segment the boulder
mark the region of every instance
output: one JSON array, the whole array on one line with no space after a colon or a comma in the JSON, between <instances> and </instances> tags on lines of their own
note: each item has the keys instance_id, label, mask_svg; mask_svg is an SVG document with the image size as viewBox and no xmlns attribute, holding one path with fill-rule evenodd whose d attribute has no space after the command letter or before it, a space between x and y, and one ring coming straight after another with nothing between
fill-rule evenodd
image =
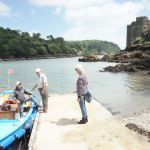
<instances>
[{"instance_id":1,"label":"boulder","mask_svg":"<svg viewBox=\"0 0 150 150\"><path fill-rule=\"evenodd\" d=\"M137 125L133 123L128 123L128 125L127 123L125 127L129 128L129 129L134 131L140 134L149 138L150 138L150 132L147 130L146 130L140 126Z\"/></svg>"},{"instance_id":2,"label":"boulder","mask_svg":"<svg viewBox=\"0 0 150 150\"><path fill-rule=\"evenodd\" d=\"M105 68L104 67L104 71L112 72L116 73L114 72L120 72L120 71L117 67L109 66Z\"/></svg>"},{"instance_id":3,"label":"boulder","mask_svg":"<svg viewBox=\"0 0 150 150\"><path fill-rule=\"evenodd\" d=\"M104 68L105 73L106 71L109 72L115 72L113 73L122 72L134 72L138 70L135 68L136 67L130 64L119 64L115 66L109 66Z\"/></svg>"},{"instance_id":4,"label":"boulder","mask_svg":"<svg viewBox=\"0 0 150 150\"><path fill-rule=\"evenodd\" d=\"M95 62L100 61L100 58L95 55L90 55L86 56L82 57L84 58L82 58L77 59L81 62Z\"/></svg>"}]
</instances>

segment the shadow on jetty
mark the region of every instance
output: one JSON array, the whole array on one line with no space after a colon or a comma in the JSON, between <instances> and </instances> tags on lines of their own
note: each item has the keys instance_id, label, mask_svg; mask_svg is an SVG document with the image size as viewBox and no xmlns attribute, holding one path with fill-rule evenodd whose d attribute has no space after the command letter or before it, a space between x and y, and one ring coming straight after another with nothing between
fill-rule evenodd
<instances>
[{"instance_id":1,"label":"shadow on jetty","mask_svg":"<svg viewBox=\"0 0 150 150\"><path fill-rule=\"evenodd\" d=\"M60 119L56 122L50 122L53 123L59 126L65 126L70 125L77 124L77 121L74 119L62 118Z\"/></svg>"}]
</instances>

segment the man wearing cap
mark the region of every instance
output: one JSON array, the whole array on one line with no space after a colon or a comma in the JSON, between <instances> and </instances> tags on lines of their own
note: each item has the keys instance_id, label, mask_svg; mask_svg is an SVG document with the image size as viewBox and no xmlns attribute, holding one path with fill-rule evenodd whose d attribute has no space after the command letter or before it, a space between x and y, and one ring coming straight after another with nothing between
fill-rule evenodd
<instances>
[{"instance_id":1,"label":"man wearing cap","mask_svg":"<svg viewBox=\"0 0 150 150\"><path fill-rule=\"evenodd\" d=\"M39 81L38 84L35 85L32 90L34 90L37 86L38 88L38 89L42 99L43 108L43 112L45 112L45 114L48 110L48 84L46 75L44 74L40 68L37 68L35 71L38 77L39 77Z\"/></svg>"},{"instance_id":2,"label":"man wearing cap","mask_svg":"<svg viewBox=\"0 0 150 150\"><path fill-rule=\"evenodd\" d=\"M23 115L23 103L27 102L28 101L32 101L32 100L31 96L30 98L26 98L25 95L25 94L30 95L32 95L32 93L26 90L22 87L22 83L19 81L17 81L16 84L16 86L14 90L14 94L13 94L12 98L18 102L19 103L19 107L20 117L24 116Z\"/></svg>"}]
</instances>

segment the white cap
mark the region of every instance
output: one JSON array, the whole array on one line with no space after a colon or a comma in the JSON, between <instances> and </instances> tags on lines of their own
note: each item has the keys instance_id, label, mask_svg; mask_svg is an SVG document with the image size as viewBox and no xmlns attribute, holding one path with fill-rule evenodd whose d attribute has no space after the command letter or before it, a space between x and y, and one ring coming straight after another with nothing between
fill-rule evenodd
<instances>
[{"instance_id":1,"label":"white cap","mask_svg":"<svg viewBox=\"0 0 150 150\"><path fill-rule=\"evenodd\" d=\"M84 72L84 70L82 66L78 64L77 66L76 64L75 70L80 70L78 71Z\"/></svg>"},{"instance_id":2,"label":"white cap","mask_svg":"<svg viewBox=\"0 0 150 150\"><path fill-rule=\"evenodd\" d=\"M20 85L22 83L20 81L16 81L16 86Z\"/></svg>"},{"instance_id":3,"label":"white cap","mask_svg":"<svg viewBox=\"0 0 150 150\"><path fill-rule=\"evenodd\" d=\"M43 71L39 68L38 68L34 71L37 73Z\"/></svg>"}]
</instances>

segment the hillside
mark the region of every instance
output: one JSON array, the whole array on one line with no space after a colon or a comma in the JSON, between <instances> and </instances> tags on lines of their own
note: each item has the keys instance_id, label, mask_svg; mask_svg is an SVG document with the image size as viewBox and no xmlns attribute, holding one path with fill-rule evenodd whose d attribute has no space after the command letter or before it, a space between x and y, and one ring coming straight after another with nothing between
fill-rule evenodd
<instances>
[{"instance_id":1,"label":"hillside","mask_svg":"<svg viewBox=\"0 0 150 150\"><path fill-rule=\"evenodd\" d=\"M68 44L73 45L75 44L80 45L83 52L83 54L95 54L99 55L100 54L113 53L117 53L121 50L120 49L118 45L111 42L104 41L98 40L85 40L81 41L71 41L67 42Z\"/></svg>"},{"instance_id":2,"label":"hillside","mask_svg":"<svg viewBox=\"0 0 150 150\"><path fill-rule=\"evenodd\" d=\"M0 59L4 59L23 58L31 58L38 57L43 56L41 57L50 56L76 56L80 54L87 54L85 53L92 54L100 54L104 52L107 52L112 53L117 52L120 50L118 46L117 45L110 42L102 41L90 40L92 41L76 41L68 42L70 41L65 41L63 37L60 37L54 38L53 35L49 35L46 39L42 38L40 33L34 33L31 35L27 32L23 32L19 30L12 30L8 28L6 29L0 27Z\"/></svg>"}]
</instances>

